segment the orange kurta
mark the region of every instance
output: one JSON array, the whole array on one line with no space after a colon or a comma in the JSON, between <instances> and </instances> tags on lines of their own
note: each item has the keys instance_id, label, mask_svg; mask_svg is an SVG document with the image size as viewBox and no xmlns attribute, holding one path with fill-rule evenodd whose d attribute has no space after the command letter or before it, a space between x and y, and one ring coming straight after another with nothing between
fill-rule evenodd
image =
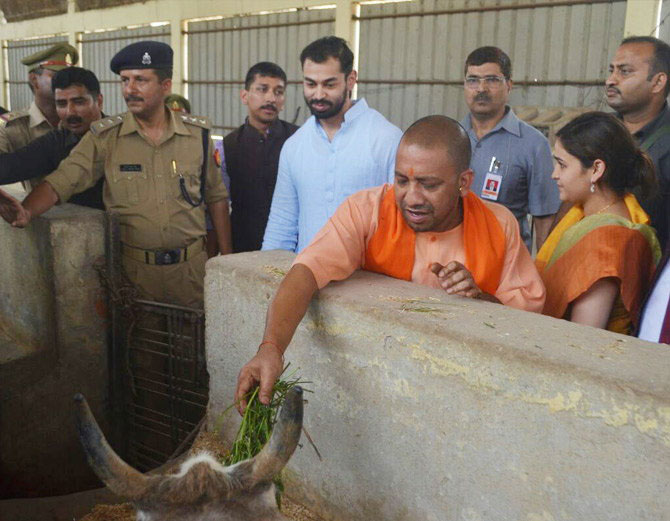
<instances>
[{"instance_id":1,"label":"orange kurta","mask_svg":"<svg viewBox=\"0 0 670 521\"><path fill-rule=\"evenodd\" d=\"M377 229L380 204L391 185L385 185L359 192L347 198L313 240L296 258L294 263L305 264L313 273L320 289L331 281L347 279L355 270L363 267L369 241ZM525 246L521 241L517 221L508 209L495 203L483 202L496 217L504 234L504 258L500 272L500 280L494 295L504 304L520 309L539 312L544 304L545 292L544 287ZM430 265L435 262L445 265L451 261L457 261L468 267L463 235L465 226L462 224L447 232L416 232L414 248L414 262L410 281L440 289L438 279L430 270Z\"/></svg>"}]
</instances>

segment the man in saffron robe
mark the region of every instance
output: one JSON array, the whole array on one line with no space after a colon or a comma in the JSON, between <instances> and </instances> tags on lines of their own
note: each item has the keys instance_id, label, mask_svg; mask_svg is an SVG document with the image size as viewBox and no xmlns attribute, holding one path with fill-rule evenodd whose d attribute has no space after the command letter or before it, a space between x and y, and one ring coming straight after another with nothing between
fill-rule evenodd
<instances>
[{"instance_id":1,"label":"man in saffron robe","mask_svg":"<svg viewBox=\"0 0 670 521\"><path fill-rule=\"evenodd\" d=\"M332 281L344 280L359 268L442 289L449 294L495 302L529 311L541 312L545 298L545 288L521 239L516 217L502 205L483 201L469 191L474 174L469 167L471 152L469 136L456 121L444 116L429 116L414 123L405 133L398 147L394 184L363 190L349 197L296 259L277 291L268 311L264 336L257 353L241 370L238 379L236 397L241 411L246 407L245 396L256 383L260 383L259 401L268 405L273 385L283 368L283 355L315 292Z\"/></svg>"}]
</instances>

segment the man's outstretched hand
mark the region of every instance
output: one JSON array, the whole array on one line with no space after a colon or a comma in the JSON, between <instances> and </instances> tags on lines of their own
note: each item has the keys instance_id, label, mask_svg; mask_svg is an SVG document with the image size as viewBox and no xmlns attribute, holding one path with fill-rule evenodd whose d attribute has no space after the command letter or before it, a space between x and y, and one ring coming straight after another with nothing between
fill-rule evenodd
<instances>
[{"instance_id":1,"label":"man's outstretched hand","mask_svg":"<svg viewBox=\"0 0 670 521\"><path fill-rule=\"evenodd\" d=\"M259 397L261 403L269 406L271 399L273 386L283 370L283 358L280 352L274 345L268 344L261 344L258 352L247 364L242 367L238 376L237 386L235 394L235 401L238 410L242 415L247 406L247 402L246 398L255 385L260 384Z\"/></svg>"},{"instance_id":2,"label":"man's outstretched hand","mask_svg":"<svg viewBox=\"0 0 670 521\"><path fill-rule=\"evenodd\" d=\"M23 206L19 200L13 197L0 188L0 215L3 219L14 227L23 228L30 222L31 218L30 212L25 208Z\"/></svg>"}]
</instances>

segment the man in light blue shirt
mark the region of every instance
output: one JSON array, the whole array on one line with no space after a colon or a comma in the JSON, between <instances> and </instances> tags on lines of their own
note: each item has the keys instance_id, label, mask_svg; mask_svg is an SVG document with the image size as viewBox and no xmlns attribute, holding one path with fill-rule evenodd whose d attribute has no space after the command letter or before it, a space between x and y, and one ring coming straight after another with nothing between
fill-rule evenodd
<instances>
[{"instance_id":1,"label":"man in light blue shirt","mask_svg":"<svg viewBox=\"0 0 670 521\"><path fill-rule=\"evenodd\" d=\"M521 237L531 252L531 233L527 218L528 213L533 216L538 250L546 238L560 203L557 185L551 178L553 167L553 160L550 146L546 138L535 128L518 119L507 103L511 89L511 61L503 51L495 47L481 47L472 52L465 61L465 96L470 112L461 123L469 135L472 148L471 167L475 174L471 189L478 196L504 205L514 214L519 222Z\"/></svg>"},{"instance_id":2,"label":"man in light blue shirt","mask_svg":"<svg viewBox=\"0 0 670 521\"><path fill-rule=\"evenodd\" d=\"M304 98L313 115L285 142L280 156L278 176L263 242L262 250L282 249L299 252L309 244L315 234L348 196L358 191L393 181L396 150L402 134L401 130L389 122L378 112L368 107L364 99L355 101L350 98L358 75L353 69L353 54L343 39L331 36L311 42L301 53L304 81Z\"/></svg>"}]
</instances>

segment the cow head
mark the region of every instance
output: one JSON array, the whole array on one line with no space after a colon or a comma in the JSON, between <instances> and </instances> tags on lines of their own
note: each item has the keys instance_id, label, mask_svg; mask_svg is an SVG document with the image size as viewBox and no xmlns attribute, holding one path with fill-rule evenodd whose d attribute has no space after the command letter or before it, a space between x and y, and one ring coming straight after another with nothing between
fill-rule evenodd
<instances>
[{"instance_id":1,"label":"cow head","mask_svg":"<svg viewBox=\"0 0 670 521\"><path fill-rule=\"evenodd\" d=\"M89 464L101 480L115 493L133 503L137 509L137 521L278 521L286 519L277 509L272 478L281 471L293 453L299 440L302 423L303 410L302 389L295 386L287 395L269 441L256 457L225 467L207 452L196 453L184 461L174 473L156 474L143 474L124 462L110 447L96 422L84 397L80 394L75 396L77 429Z\"/></svg>"}]
</instances>

